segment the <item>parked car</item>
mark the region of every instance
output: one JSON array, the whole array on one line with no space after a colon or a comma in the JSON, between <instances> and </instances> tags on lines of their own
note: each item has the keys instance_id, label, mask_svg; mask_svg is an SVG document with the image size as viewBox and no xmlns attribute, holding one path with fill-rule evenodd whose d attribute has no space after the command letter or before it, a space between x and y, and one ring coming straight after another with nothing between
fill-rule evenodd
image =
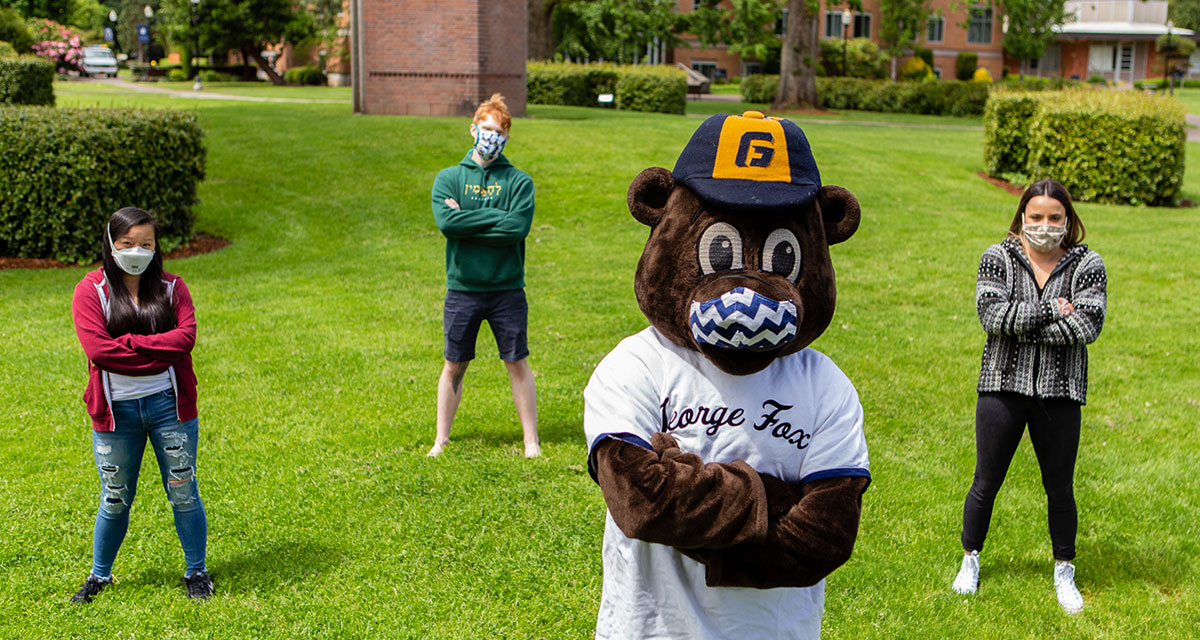
<instances>
[{"instance_id":1,"label":"parked car","mask_svg":"<svg viewBox=\"0 0 1200 640\"><path fill-rule=\"evenodd\" d=\"M116 77L118 68L116 58L111 50L102 46L90 46L84 48L82 52L82 60L79 66L81 75L85 77L90 76L101 76Z\"/></svg>"}]
</instances>

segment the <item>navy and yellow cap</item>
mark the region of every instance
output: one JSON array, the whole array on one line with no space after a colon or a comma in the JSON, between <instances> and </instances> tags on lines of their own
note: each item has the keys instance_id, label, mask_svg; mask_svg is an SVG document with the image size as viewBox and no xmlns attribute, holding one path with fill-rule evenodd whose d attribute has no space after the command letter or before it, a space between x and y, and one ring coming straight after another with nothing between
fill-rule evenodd
<instances>
[{"instance_id":1,"label":"navy and yellow cap","mask_svg":"<svg viewBox=\"0 0 1200 640\"><path fill-rule=\"evenodd\" d=\"M758 111L746 111L742 116L719 114L706 119L693 135L679 157L672 173L674 179L695 191L702 199L733 210L801 207L812 201L821 187L820 176L805 135L797 125L787 120L766 117Z\"/></svg>"}]
</instances>

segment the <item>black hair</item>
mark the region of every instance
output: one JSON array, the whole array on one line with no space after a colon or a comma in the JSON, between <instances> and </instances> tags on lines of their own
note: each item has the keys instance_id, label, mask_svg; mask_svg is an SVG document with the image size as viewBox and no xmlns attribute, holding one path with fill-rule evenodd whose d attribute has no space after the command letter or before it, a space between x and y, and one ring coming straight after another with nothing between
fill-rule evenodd
<instances>
[{"instance_id":1,"label":"black hair","mask_svg":"<svg viewBox=\"0 0 1200 640\"><path fill-rule=\"evenodd\" d=\"M1065 249L1083 242L1086 234L1085 228L1073 206L1071 197L1067 189L1060 183L1053 179L1043 179L1035 182L1028 187L1021 197L1017 210L1009 229L1009 235L1013 237L1020 237L1027 203L1035 196L1047 196L1059 201L1065 209L1067 230L1061 244Z\"/></svg>"},{"instance_id":2,"label":"black hair","mask_svg":"<svg viewBox=\"0 0 1200 640\"><path fill-rule=\"evenodd\" d=\"M158 244L159 228L157 221L150 213L135 207L125 207L115 212L110 218L103 235L103 271L109 286L109 312L107 322L108 333L112 337L128 334L148 335L168 331L176 327L176 317L166 284L162 280L162 255ZM136 306L124 283L125 272L118 266L112 254L114 243L133 227L150 223L154 231L155 243L155 254L145 271L141 274L138 287L138 302Z\"/></svg>"}]
</instances>

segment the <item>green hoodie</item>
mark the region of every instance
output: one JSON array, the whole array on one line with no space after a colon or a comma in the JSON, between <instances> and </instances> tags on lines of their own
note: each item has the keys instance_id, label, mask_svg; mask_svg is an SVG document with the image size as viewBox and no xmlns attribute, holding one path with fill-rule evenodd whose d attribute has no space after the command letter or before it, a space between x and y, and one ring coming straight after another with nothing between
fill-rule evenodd
<instances>
[{"instance_id":1,"label":"green hoodie","mask_svg":"<svg viewBox=\"0 0 1200 640\"><path fill-rule=\"evenodd\" d=\"M446 237L446 257L447 289L459 291L478 292L510 290L524 287L524 240L529 233L534 212L534 185L529 175L513 167L503 154L485 167L480 167L468 153L459 164L439 171L432 189L432 207L436 225ZM445 204L445 198L452 198L461 206L458 211Z\"/></svg>"}]
</instances>

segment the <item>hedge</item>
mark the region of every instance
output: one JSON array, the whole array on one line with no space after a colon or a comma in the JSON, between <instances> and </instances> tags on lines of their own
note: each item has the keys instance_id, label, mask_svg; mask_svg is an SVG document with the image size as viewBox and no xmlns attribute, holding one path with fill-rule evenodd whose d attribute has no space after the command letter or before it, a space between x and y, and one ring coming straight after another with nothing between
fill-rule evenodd
<instances>
[{"instance_id":1,"label":"hedge","mask_svg":"<svg viewBox=\"0 0 1200 640\"><path fill-rule=\"evenodd\" d=\"M53 88L55 66L49 60L35 56L19 56L11 58L0 58L0 105L54 105L55 99Z\"/></svg>"},{"instance_id":2,"label":"hedge","mask_svg":"<svg viewBox=\"0 0 1200 640\"><path fill-rule=\"evenodd\" d=\"M1186 137L1185 110L1180 103L1131 92L1079 90L1020 94L994 93L985 116L985 156L990 174L1015 173L1033 177L1054 177L1067 187L1076 200L1128 204L1172 205L1177 201L1182 183ZM1024 145L1025 166L1016 164L1020 154L1005 149Z\"/></svg>"},{"instance_id":3,"label":"hedge","mask_svg":"<svg viewBox=\"0 0 1200 640\"><path fill-rule=\"evenodd\" d=\"M196 66L200 73L209 72L216 72L230 76L231 80L246 81L257 81L258 66L250 65L215 65L213 66ZM172 64L152 65L140 63L131 63L129 67L133 78L143 77L162 78L168 77L171 71L175 69L184 69L182 64Z\"/></svg>"},{"instance_id":4,"label":"hedge","mask_svg":"<svg viewBox=\"0 0 1200 640\"><path fill-rule=\"evenodd\" d=\"M205 150L196 114L174 110L101 109L51 109L43 107L0 107L0 255L57 259L65 262L88 263L101 257L101 228L110 215L123 206L137 206L155 213L163 224L161 244L165 252L191 238L197 186L204 176Z\"/></svg>"},{"instance_id":5,"label":"hedge","mask_svg":"<svg viewBox=\"0 0 1200 640\"><path fill-rule=\"evenodd\" d=\"M309 65L310 66L293 67L286 70L284 74L284 79L288 84L309 85L314 86L325 85L327 81L325 74L321 72L319 68Z\"/></svg>"},{"instance_id":6,"label":"hedge","mask_svg":"<svg viewBox=\"0 0 1200 640\"><path fill-rule=\"evenodd\" d=\"M1051 100L1045 93L1030 124L1028 175L1055 176L1078 200L1130 204L1175 205L1182 187L1186 138L1185 109L1181 103L1129 92L1093 91L1064 92Z\"/></svg>"},{"instance_id":7,"label":"hedge","mask_svg":"<svg viewBox=\"0 0 1200 640\"><path fill-rule=\"evenodd\" d=\"M779 82L779 75L755 74L743 77L740 86L740 92L744 101L754 103L768 103L773 102L777 94Z\"/></svg>"},{"instance_id":8,"label":"hedge","mask_svg":"<svg viewBox=\"0 0 1200 640\"><path fill-rule=\"evenodd\" d=\"M989 97L984 110L985 143L984 150L986 172L991 176L1025 175L1028 152L1027 132L1038 103L1037 94L1018 92L997 92Z\"/></svg>"},{"instance_id":9,"label":"hedge","mask_svg":"<svg viewBox=\"0 0 1200 640\"><path fill-rule=\"evenodd\" d=\"M630 66L622 71L617 83L616 92L616 107L620 110L666 113L683 115L685 111L688 86L686 73L674 67Z\"/></svg>"},{"instance_id":10,"label":"hedge","mask_svg":"<svg viewBox=\"0 0 1200 640\"><path fill-rule=\"evenodd\" d=\"M530 103L577 106L599 106L598 98L601 93L615 94L615 105L617 109L683 114L686 103L687 90L686 73L674 67L640 65L587 64L532 62L527 64L527 99Z\"/></svg>"}]
</instances>

